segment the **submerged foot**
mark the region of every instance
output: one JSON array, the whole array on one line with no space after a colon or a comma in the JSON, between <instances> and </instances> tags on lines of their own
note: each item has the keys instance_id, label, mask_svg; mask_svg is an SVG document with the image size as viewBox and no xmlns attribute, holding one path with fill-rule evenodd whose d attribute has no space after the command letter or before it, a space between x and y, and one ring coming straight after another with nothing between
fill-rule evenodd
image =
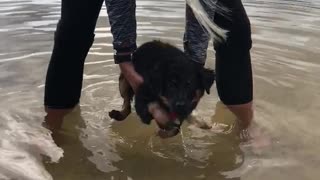
<instances>
[{"instance_id":1,"label":"submerged foot","mask_svg":"<svg viewBox=\"0 0 320 180\"><path fill-rule=\"evenodd\" d=\"M45 110L47 113L47 115L46 115L43 123L42 124L43 126L53 132L60 130L63 123L63 120L65 116L73 110L74 109L52 109L46 108Z\"/></svg>"},{"instance_id":2,"label":"submerged foot","mask_svg":"<svg viewBox=\"0 0 320 180\"><path fill-rule=\"evenodd\" d=\"M258 153L262 151L264 149L271 146L271 140L270 138L266 133L262 131L262 129L253 125L252 125L248 127L248 128L240 130L239 135L242 142L248 143L249 146L251 146L253 151Z\"/></svg>"}]
</instances>

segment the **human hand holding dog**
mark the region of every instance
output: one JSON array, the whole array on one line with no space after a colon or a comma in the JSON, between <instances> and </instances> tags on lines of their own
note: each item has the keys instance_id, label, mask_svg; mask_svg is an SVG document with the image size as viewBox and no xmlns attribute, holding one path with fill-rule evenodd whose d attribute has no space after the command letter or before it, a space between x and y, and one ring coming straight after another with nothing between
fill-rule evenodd
<instances>
[{"instance_id":1,"label":"human hand holding dog","mask_svg":"<svg viewBox=\"0 0 320 180\"><path fill-rule=\"evenodd\" d=\"M136 72L132 63L130 62L124 62L119 64L120 69L126 79L129 83L130 85L133 89L135 93L136 93L139 86L143 83L143 79L141 75L140 75Z\"/></svg>"}]
</instances>

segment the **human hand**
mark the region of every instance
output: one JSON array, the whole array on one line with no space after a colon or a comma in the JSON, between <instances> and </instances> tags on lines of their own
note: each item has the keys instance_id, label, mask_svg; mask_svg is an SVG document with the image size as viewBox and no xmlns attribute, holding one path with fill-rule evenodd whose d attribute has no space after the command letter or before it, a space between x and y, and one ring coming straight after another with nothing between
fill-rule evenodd
<instances>
[{"instance_id":1,"label":"human hand","mask_svg":"<svg viewBox=\"0 0 320 180\"><path fill-rule=\"evenodd\" d=\"M128 82L134 91L136 93L139 87L143 82L143 80L142 76L137 73L134 68L133 64L130 62L122 62L124 63L120 63L119 66L121 70L121 71Z\"/></svg>"}]
</instances>

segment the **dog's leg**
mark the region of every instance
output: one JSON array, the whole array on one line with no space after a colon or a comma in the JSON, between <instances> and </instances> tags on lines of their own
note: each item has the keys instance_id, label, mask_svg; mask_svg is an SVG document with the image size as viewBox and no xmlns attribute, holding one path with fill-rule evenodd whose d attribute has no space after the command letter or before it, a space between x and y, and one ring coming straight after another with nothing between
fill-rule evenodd
<instances>
[{"instance_id":1,"label":"dog's leg","mask_svg":"<svg viewBox=\"0 0 320 180\"><path fill-rule=\"evenodd\" d=\"M139 91L135 95L135 109L138 116L139 116L143 123L148 124L150 124L153 118L148 109L148 104L152 102L156 99L153 94L154 91L151 90L148 85L150 83L146 82L145 83L140 86L142 87L139 87Z\"/></svg>"},{"instance_id":2,"label":"dog's leg","mask_svg":"<svg viewBox=\"0 0 320 180\"><path fill-rule=\"evenodd\" d=\"M122 109L121 111L113 110L110 113L109 111L109 116L114 119L118 121L121 121L127 118L127 117L131 112L131 102L134 95L134 94L133 90L128 82L125 78L121 72L119 79L119 89L122 99L123 97L123 102Z\"/></svg>"},{"instance_id":3,"label":"dog's leg","mask_svg":"<svg viewBox=\"0 0 320 180\"><path fill-rule=\"evenodd\" d=\"M203 119L199 119L191 115L187 118L187 122L189 122L191 124L195 125L195 126L200 128L203 129L211 129L212 127L213 126L204 120ZM196 93L192 101L193 105L193 109L197 109L196 108L198 105L200 101L204 94L204 92L200 90L196 90Z\"/></svg>"}]
</instances>

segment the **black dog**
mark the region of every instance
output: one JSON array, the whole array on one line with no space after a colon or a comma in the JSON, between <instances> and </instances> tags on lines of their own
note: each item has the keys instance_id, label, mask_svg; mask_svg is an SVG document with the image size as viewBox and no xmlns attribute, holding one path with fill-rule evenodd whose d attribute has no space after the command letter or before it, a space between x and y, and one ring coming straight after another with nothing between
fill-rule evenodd
<instances>
[{"instance_id":1,"label":"black dog","mask_svg":"<svg viewBox=\"0 0 320 180\"><path fill-rule=\"evenodd\" d=\"M172 123L175 121L171 121L162 129L171 130L172 128L179 129L184 119L188 117L196 107L205 91L209 94L211 86L213 85L215 77L214 71L205 68L201 65L193 61L181 50L169 44L158 41L151 41L140 46L133 55L133 59L132 59L135 69L143 78L144 82L139 88L135 97L135 108L138 115L144 123L149 124L153 118L148 109L148 105L151 103L156 103L167 112L179 120L178 123ZM131 112L131 101L134 95L133 90L125 79L121 73L119 80L119 87L120 93L124 101L122 111L112 110L109 114L110 117L119 121L124 120ZM172 136L178 134L177 130Z\"/></svg>"}]
</instances>

